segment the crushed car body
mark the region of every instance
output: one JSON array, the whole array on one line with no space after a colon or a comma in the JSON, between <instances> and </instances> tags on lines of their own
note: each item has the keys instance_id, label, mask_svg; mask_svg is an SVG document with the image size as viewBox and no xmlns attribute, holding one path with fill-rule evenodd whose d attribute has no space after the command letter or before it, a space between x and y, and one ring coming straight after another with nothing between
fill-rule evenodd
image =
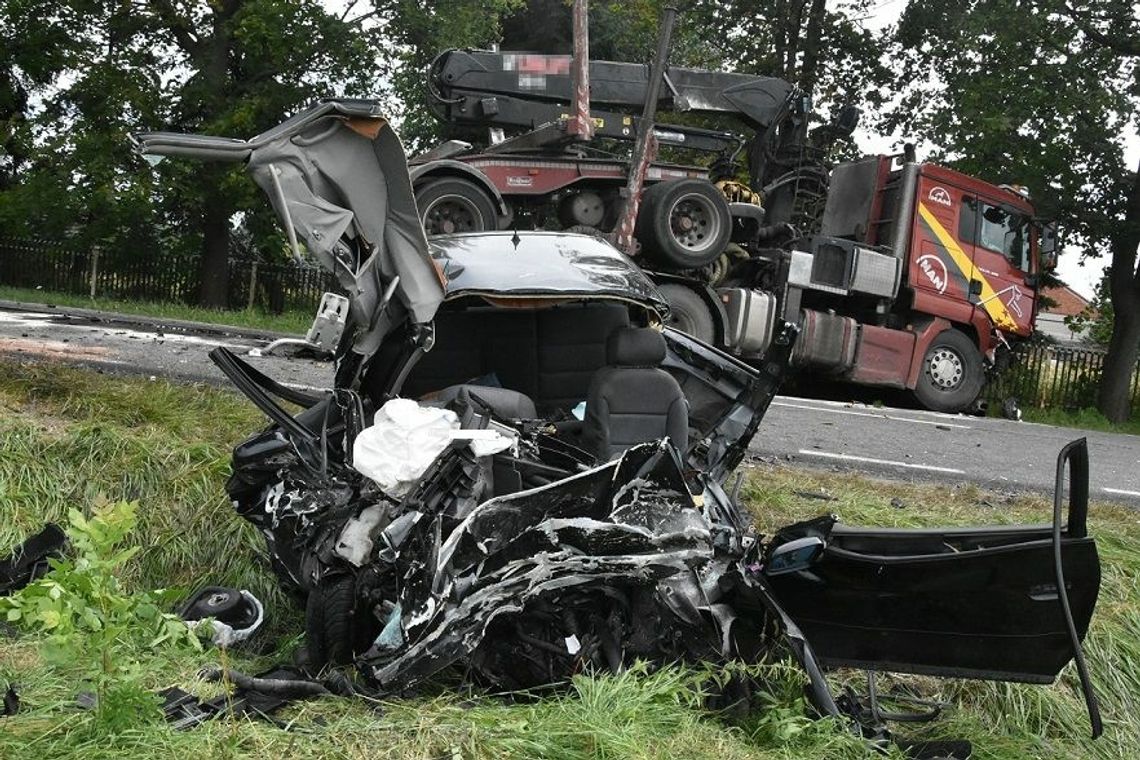
<instances>
[{"instance_id":1,"label":"crushed car body","mask_svg":"<svg viewBox=\"0 0 1140 760\"><path fill-rule=\"evenodd\" d=\"M759 537L729 483L787 369L798 328L782 323L765 358L752 367L663 324L668 308L655 286L632 261L603 241L585 235L526 231L423 237L398 139L373 102L327 100L251 141L158 133L136 137L142 153L243 162L266 191L288 231L338 277L351 302L331 392L317 394L280 385L222 347L210 356L272 423L236 448L228 490L239 513L262 531L275 572L306 604L306 667L353 663L385 693L402 691L449 667L497 689L524 689L560 681L584 669L619 669L633 662L758 662L779 646L789 649L809 675L811 701L822 714L840 714L820 668L829 666L1047 683L1076 656L1094 720L1097 712L1080 651L1099 589L1099 559L1087 528L1087 449L1076 443L1061 453L1054 524L945 530L850 528L827 516ZM1062 515L1062 472L1070 475L1068 517Z\"/></svg>"}]
</instances>

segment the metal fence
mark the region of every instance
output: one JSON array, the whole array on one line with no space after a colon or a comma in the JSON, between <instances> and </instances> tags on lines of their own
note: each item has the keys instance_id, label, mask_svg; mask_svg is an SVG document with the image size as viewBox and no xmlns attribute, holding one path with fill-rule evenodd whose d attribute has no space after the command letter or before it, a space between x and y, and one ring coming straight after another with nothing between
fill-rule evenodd
<instances>
[{"instance_id":1,"label":"metal fence","mask_svg":"<svg viewBox=\"0 0 1140 760\"><path fill-rule=\"evenodd\" d=\"M1103 349L1044 344L1024 344L1016 350L1014 363L989 383L984 395L992 402L997 403L1011 397L1016 398L1021 407L1054 408L1073 410L1095 406L1097 392L1106 353ZM1130 402L1133 409L1140 409L1140 362L1133 371L1130 386Z\"/></svg>"},{"instance_id":2,"label":"metal fence","mask_svg":"<svg viewBox=\"0 0 1140 760\"><path fill-rule=\"evenodd\" d=\"M105 299L195 303L200 287L200 257L196 255L181 256L168 253L141 255L136 251L79 250L57 242L9 238L0 240L0 284ZM319 267L261 262L251 258L231 257L228 262L229 276L227 308L240 309L256 306L274 312L293 310L315 311L323 292L341 290L333 276Z\"/></svg>"}]
</instances>

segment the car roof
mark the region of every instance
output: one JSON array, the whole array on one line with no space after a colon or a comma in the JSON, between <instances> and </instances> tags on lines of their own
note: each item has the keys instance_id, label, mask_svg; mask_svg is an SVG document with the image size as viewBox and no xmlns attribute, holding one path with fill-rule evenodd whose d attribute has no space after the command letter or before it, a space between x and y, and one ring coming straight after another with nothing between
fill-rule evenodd
<instances>
[{"instance_id":1,"label":"car roof","mask_svg":"<svg viewBox=\"0 0 1140 760\"><path fill-rule=\"evenodd\" d=\"M591 298L614 299L637 303L663 317L669 312L667 302L647 275L630 259L607 242L592 236L573 233L534 231L502 231L437 236L429 238L429 249L444 278L445 299L476 295L498 298Z\"/></svg>"}]
</instances>

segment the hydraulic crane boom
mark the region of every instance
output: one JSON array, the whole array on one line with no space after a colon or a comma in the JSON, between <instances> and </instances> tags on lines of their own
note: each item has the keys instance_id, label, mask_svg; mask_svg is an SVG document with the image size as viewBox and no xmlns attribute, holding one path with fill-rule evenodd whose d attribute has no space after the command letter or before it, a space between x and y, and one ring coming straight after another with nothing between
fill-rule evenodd
<instances>
[{"instance_id":1,"label":"hydraulic crane boom","mask_svg":"<svg viewBox=\"0 0 1140 760\"><path fill-rule=\"evenodd\" d=\"M454 50L443 52L433 63L429 77L437 115L448 123L530 130L565 119L573 99L572 56L505 52ZM806 121L807 103L797 86L777 78L676 67L667 67L656 107L662 111L730 114L766 140L769 131L790 121L798 125ZM589 62L590 104L598 136L632 140L637 130L637 119L650 90L650 67L642 64L594 60ZM743 141L730 133L685 126L659 125L656 131L658 142L711 152L735 152Z\"/></svg>"}]
</instances>

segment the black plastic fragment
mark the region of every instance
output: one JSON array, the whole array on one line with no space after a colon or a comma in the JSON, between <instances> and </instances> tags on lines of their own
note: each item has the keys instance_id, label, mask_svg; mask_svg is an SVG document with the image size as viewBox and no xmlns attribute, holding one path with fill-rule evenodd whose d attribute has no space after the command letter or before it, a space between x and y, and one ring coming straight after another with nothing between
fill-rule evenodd
<instances>
[{"instance_id":1,"label":"black plastic fragment","mask_svg":"<svg viewBox=\"0 0 1140 760\"><path fill-rule=\"evenodd\" d=\"M946 740L912 741L897 739L896 743L905 753L910 760L969 760L972 756L972 746L969 741L961 740Z\"/></svg>"},{"instance_id":2,"label":"black plastic fragment","mask_svg":"<svg viewBox=\"0 0 1140 760\"><path fill-rule=\"evenodd\" d=\"M28 538L7 557L0 560L0 595L6 595L18 590L46 573L49 569L48 559L60 559L67 544L67 538L62 528L53 523L47 523L41 531Z\"/></svg>"},{"instance_id":3,"label":"black plastic fragment","mask_svg":"<svg viewBox=\"0 0 1140 760\"><path fill-rule=\"evenodd\" d=\"M20 708L20 699L15 684L8 684L2 700L3 706L0 712L0 716L11 716L17 714Z\"/></svg>"},{"instance_id":4,"label":"black plastic fragment","mask_svg":"<svg viewBox=\"0 0 1140 760\"><path fill-rule=\"evenodd\" d=\"M273 713L296 699L335 693L317 681L310 680L298 671L288 668L275 668L252 677L233 670L213 669L202 674L207 681L227 680L236 686L231 696L222 695L210 700L202 700L177 687L170 687L157 692L164 699L163 710L166 721L179 730L191 729L206 721L225 715L240 717L255 717L283 728L281 723L271 717Z\"/></svg>"}]
</instances>

